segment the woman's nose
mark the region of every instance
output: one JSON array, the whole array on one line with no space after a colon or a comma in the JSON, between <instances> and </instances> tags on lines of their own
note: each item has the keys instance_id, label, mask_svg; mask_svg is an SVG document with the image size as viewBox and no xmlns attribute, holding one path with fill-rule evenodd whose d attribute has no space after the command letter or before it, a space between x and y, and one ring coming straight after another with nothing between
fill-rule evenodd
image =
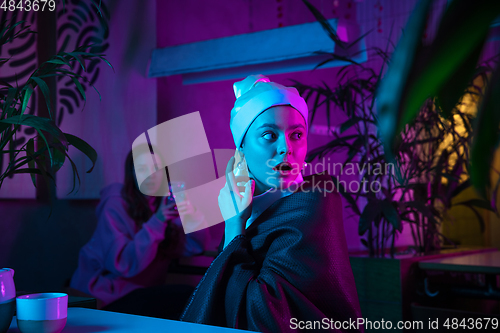
<instances>
[{"instance_id":1,"label":"woman's nose","mask_svg":"<svg viewBox=\"0 0 500 333\"><path fill-rule=\"evenodd\" d=\"M288 140L284 139L279 148L278 151L280 155L290 155L292 152L290 142L289 144Z\"/></svg>"}]
</instances>

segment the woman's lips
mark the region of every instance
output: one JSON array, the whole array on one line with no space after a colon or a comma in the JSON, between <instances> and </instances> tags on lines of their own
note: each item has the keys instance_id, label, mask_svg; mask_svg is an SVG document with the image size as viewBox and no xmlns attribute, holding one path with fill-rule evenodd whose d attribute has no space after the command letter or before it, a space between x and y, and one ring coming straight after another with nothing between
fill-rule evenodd
<instances>
[{"instance_id":1,"label":"woman's lips","mask_svg":"<svg viewBox=\"0 0 500 333\"><path fill-rule=\"evenodd\" d=\"M291 164L288 162L282 162L273 167L273 170L281 174L282 175L289 175L292 171L293 169L292 164Z\"/></svg>"}]
</instances>

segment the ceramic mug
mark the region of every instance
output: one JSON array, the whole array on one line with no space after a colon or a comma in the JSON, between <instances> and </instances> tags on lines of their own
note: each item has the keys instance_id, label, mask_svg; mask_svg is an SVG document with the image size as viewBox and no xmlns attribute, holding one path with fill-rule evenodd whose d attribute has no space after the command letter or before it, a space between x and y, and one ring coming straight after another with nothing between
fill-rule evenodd
<instances>
[{"instance_id":1,"label":"ceramic mug","mask_svg":"<svg viewBox=\"0 0 500 333\"><path fill-rule=\"evenodd\" d=\"M19 330L23 333L58 333L62 331L66 324L67 319L68 295L64 293L38 293L20 296L16 298L17 322Z\"/></svg>"},{"instance_id":2,"label":"ceramic mug","mask_svg":"<svg viewBox=\"0 0 500 333\"><path fill-rule=\"evenodd\" d=\"M13 278L14 274L14 270L9 268L0 269L0 333L4 333L8 330L13 318L15 307L16 296L16 292Z\"/></svg>"}]
</instances>

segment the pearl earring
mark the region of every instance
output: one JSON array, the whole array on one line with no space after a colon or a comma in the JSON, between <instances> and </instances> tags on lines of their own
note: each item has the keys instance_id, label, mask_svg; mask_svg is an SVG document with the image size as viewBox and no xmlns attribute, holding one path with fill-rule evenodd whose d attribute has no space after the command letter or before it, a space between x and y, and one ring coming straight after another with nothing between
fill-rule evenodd
<instances>
[{"instance_id":1,"label":"pearl earring","mask_svg":"<svg viewBox=\"0 0 500 333\"><path fill-rule=\"evenodd\" d=\"M305 168L307 166L307 162L305 162L304 165Z\"/></svg>"}]
</instances>

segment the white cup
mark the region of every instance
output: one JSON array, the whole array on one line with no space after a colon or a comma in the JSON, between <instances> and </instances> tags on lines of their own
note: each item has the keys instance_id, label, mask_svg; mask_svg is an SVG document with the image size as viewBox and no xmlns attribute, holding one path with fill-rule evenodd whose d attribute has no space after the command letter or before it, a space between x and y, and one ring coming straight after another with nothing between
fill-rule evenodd
<instances>
[{"instance_id":1,"label":"white cup","mask_svg":"<svg viewBox=\"0 0 500 333\"><path fill-rule=\"evenodd\" d=\"M23 333L33 333L37 332L44 333L58 333L62 331L66 324L67 319L68 295L64 293L39 293L20 296L16 298L17 322L19 330Z\"/></svg>"}]
</instances>

